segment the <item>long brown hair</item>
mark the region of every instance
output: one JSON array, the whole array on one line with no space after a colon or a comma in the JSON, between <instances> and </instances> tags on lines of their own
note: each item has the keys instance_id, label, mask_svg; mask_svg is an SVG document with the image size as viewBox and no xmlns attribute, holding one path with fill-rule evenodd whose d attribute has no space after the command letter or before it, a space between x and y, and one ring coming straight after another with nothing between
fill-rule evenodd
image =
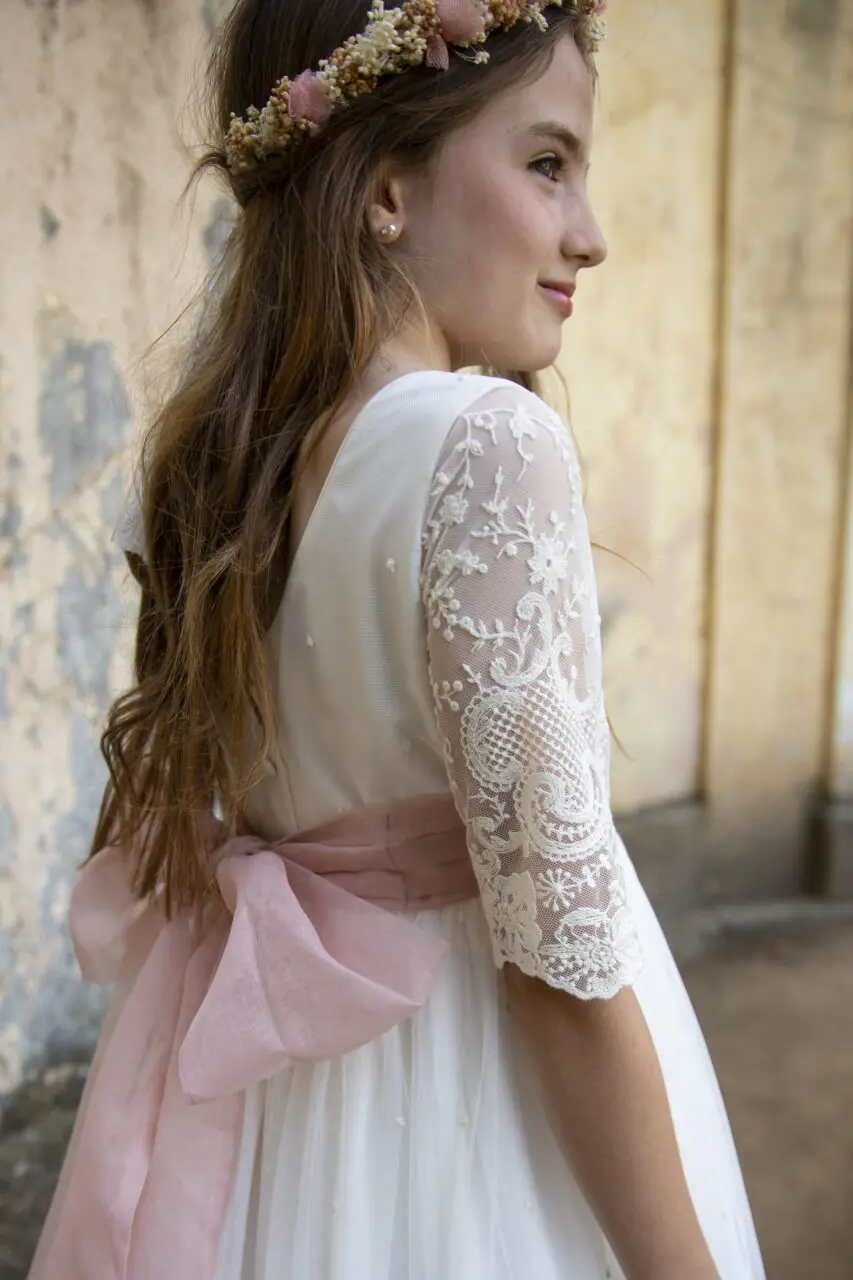
<instances>
[{"instance_id":1,"label":"long brown hair","mask_svg":"<svg viewBox=\"0 0 853 1280\"><path fill-rule=\"evenodd\" d=\"M135 650L135 684L111 706L101 745L110 772L91 852L112 841L131 851L134 891L142 898L162 889L167 913L199 901L208 887L197 823L215 804L232 832L275 733L274 701L265 656L265 635L283 591L282 554L294 485L323 429L414 300L412 287L387 251L369 233L365 215L383 162L427 164L451 130L472 119L492 96L546 68L557 37L572 31L586 57L578 9L568 4L547 9L548 32L523 22L490 37L485 66L452 56L448 72L416 68L391 77L332 116L322 135L236 179L228 172L221 144L213 146L200 158L193 177L212 169L227 183L240 209L177 385L145 434L140 470L145 559L136 566L142 589ZM266 102L274 82L316 65L365 24L367 0L239 0L216 37L209 65L209 136L221 140L231 117ZM529 385L533 379L499 370Z\"/></svg>"}]
</instances>

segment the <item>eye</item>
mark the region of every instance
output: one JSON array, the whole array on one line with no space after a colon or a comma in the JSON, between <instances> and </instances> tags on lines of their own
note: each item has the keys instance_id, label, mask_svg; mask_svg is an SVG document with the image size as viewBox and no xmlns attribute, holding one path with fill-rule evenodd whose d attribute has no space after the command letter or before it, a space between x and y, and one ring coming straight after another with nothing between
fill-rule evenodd
<instances>
[{"instance_id":1,"label":"eye","mask_svg":"<svg viewBox=\"0 0 853 1280\"><path fill-rule=\"evenodd\" d=\"M540 173L551 181L555 182L560 173L565 169L565 162L560 156L553 153L550 153L533 160L530 167ZM539 167L546 166L546 168Z\"/></svg>"}]
</instances>

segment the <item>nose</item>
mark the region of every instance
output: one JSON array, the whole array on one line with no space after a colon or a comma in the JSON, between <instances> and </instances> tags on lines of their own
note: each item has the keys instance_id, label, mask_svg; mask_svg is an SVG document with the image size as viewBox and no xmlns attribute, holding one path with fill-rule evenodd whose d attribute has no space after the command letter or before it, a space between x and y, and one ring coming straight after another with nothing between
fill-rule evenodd
<instances>
[{"instance_id":1,"label":"nose","mask_svg":"<svg viewBox=\"0 0 853 1280\"><path fill-rule=\"evenodd\" d=\"M573 215L566 231L564 251L568 257L574 260L580 268L594 267L602 264L607 256L607 243L587 198L585 196L573 210Z\"/></svg>"}]
</instances>

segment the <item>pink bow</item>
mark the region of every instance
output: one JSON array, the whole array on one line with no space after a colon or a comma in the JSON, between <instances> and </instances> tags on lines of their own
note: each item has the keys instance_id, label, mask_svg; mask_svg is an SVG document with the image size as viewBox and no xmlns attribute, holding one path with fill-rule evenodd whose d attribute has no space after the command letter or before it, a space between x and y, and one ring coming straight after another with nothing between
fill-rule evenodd
<instances>
[{"instance_id":1,"label":"pink bow","mask_svg":"<svg viewBox=\"0 0 853 1280\"><path fill-rule=\"evenodd\" d=\"M449 66L449 44L468 44L484 34L487 12L482 0L437 0L436 9L440 33L429 36L424 64L434 69L447 70Z\"/></svg>"},{"instance_id":2,"label":"pink bow","mask_svg":"<svg viewBox=\"0 0 853 1280\"><path fill-rule=\"evenodd\" d=\"M252 837L239 837L223 846L216 875L228 912L211 907L205 920L185 912L168 922L156 906L135 904L128 886L125 859L119 848L106 848L83 868L72 896L69 919L83 976L118 984L88 1082L58 1190L28 1280L210 1280L216 1264L219 1234L229 1199L242 1124L243 1090L290 1064L340 1056L376 1038L424 1005L441 965L447 944L287 857L287 841L274 850Z\"/></svg>"}]
</instances>

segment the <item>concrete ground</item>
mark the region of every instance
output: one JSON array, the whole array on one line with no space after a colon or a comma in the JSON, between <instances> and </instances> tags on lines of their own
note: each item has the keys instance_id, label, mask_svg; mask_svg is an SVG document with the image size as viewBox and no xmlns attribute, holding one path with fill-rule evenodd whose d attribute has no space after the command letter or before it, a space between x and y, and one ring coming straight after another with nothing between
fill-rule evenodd
<instances>
[{"instance_id":1,"label":"concrete ground","mask_svg":"<svg viewBox=\"0 0 853 1280\"><path fill-rule=\"evenodd\" d=\"M853 923L847 922L744 938L682 966L684 975L707 1038L727 1103L765 1259L768 1280L853 1280Z\"/></svg>"},{"instance_id":2,"label":"concrete ground","mask_svg":"<svg viewBox=\"0 0 853 1280\"><path fill-rule=\"evenodd\" d=\"M853 922L758 934L730 942L684 964L683 971L706 1034L726 1098L765 1256L768 1280L853 1280ZM82 1077L78 1067L57 1068L18 1101L6 1116L0 1138L0 1280L23 1280L70 1128Z\"/></svg>"},{"instance_id":3,"label":"concrete ground","mask_svg":"<svg viewBox=\"0 0 853 1280\"><path fill-rule=\"evenodd\" d=\"M84 1078L84 1067L73 1064L50 1069L42 1080L20 1091L3 1115L3 1126L0 1130L0 1280L25 1280L40 1226L46 1212L71 1129Z\"/></svg>"}]
</instances>

